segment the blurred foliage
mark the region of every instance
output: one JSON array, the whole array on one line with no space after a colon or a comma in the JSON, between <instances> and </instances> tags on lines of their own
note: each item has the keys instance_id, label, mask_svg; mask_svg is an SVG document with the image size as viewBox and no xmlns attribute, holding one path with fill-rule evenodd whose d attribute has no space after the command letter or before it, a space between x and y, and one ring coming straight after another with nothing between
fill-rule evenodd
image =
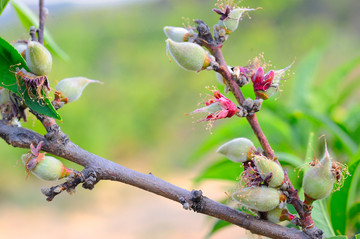
<instances>
[{"instance_id":1,"label":"blurred foliage","mask_svg":"<svg viewBox=\"0 0 360 239\"><path fill-rule=\"evenodd\" d=\"M236 165L232 167L225 161L215 156L215 149L223 143L235 137L247 137L257 142L245 120L234 118L216 122L211 134L200 124L191 124L194 119L182 115L197 108L196 104L200 101L199 92L206 93L205 85L217 85L213 71L197 74L184 71L173 62L169 64L165 49L163 26L180 26L184 21L181 16L191 19L202 19L211 26L217 22L218 16L210 11L215 1L198 0L170 1L164 0L131 5L122 5L98 9L64 7L50 12L45 25L51 30L54 39L69 56L71 60L67 62L55 58L52 72L49 76L52 88L63 78L81 75L106 82L103 86L94 85L87 88L80 100L63 108L60 112L63 118L62 129L73 141L89 151L116 161L126 166L131 165L135 168L145 168L166 174L179 167L192 166L201 160L209 162L213 158L212 164L197 177L197 181L225 176L241 174L241 168ZM258 115L260 123L276 153L289 170L291 179L298 188L301 184L301 173L292 171L304 163L305 158L320 158L323 151L323 141L316 139L325 134L332 155L342 162L356 163L360 157L359 146L360 142L359 69L358 41L360 34L358 28L359 16L357 12L360 2L355 0L345 2L332 0L259 1L243 1L242 5L254 7L260 6L264 9L250 13L251 19L244 17L239 28L224 45L223 51L229 65L245 65L249 60L263 52L266 58L280 69L297 59L291 70L296 73L284 83L280 97L266 101ZM1 155L0 180L13 179L6 186L0 188L0 200L9 200L14 198L23 181L24 171L22 167L14 167L24 150L14 149L1 140L0 145ZM2 37L9 41L28 38L27 29L22 28L19 21L10 23L0 18ZM351 205L347 204L343 212L346 218L352 218L348 228L349 236L359 230L359 215L352 210L358 209L359 194L352 193ZM339 205L338 193L349 193L345 190L333 194L333 198L324 201L326 211L330 211L329 204ZM40 124L33 119L22 125L44 134ZM254 96L250 86L245 86L243 91L246 96ZM308 144L311 131L315 137L309 150ZM347 182L357 182L356 172ZM338 226L334 233L343 233L342 228ZM66 166L79 167L65 161ZM235 182L234 178L228 182L230 186ZM358 193L359 186L351 186Z\"/></svg>"}]
</instances>

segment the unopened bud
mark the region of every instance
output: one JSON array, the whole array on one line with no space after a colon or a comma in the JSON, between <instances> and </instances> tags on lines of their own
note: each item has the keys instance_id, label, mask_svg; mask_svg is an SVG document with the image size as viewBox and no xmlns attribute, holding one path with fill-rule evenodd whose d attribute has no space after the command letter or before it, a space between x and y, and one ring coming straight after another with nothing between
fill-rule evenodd
<instances>
[{"instance_id":1,"label":"unopened bud","mask_svg":"<svg viewBox=\"0 0 360 239\"><path fill-rule=\"evenodd\" d=\"M27 65L32 72L37 75L40 76L46 75L50 73L52 66L52 57L50 53L43 45L38 42L34 41L28 41L28 45L26 51L26 59Z\"/></svg>"},{"instance_id":2,"label":"unopened bud","mask_svg":"<svg viewBox=\"0 0 360 239\"><path fill-rule=\"evenodd\" d=\"M232 196L233 199L242 205L254 210L262 212L266 212L271 210L277 207L285 199L281 192L273 188L264 187L264 186L262 187L249 187L241 189L235 192Z\"/></svg>"},{"instance_id":3,"label":"unopened bud","mask_svg":"<svg viewBox=\"0 0 360 239\"><path fill-rule=\"evenodd\" d=\"M272 160L271 160L264 156L260 155L255 155L254 157L254 161L257 169L260 174L260 175L264 180L271 172L271 176L267 184L271 187L280 187L284 182L284 172L282 168L279 164Z\"/></svg>"},{"instance_id":4,"label":"unopened bud","mask_svg":"<svg viewBox=\"0 0 360 239\"><path fill-rule=\"evenodd\" d=\"M235 162L244 162L248 160L250 155L255 149L254 144L249 139L245 138L236 138L219 147L216 152L223 155L229 159Z\"/></svg>"},{"instance_id":5,"label":"unopened bud","mask_svg":"<svg viewBox=\"0 0 360 239\"><path fill-rule=\"evenodd\" d=\"M61 161L51 156L45 156L45 154L41 154L37 157L31 154L25 154L22 156L22 160L25 165L27 171L32 173L34 175L41 179L49 181L52 181L67 177L72 170L71 169L67 169Z\"/></svg>"},{"instance_id":6,"label":"unopened bud","mask_svg":"<svg viewBox=\"0 0 360 239\"><path fill-rule=\"evenodd\" d=\"M177 27L165 26L164 28L164 32L167 37L172 40L176 42L187 42L189 39L193 34L190 30L186 29L187 28Z\"/></svg>"},{"instance_id":7,"label":"unopened bud","mask_svg":"<svg viewBox=\"0 0 360 239\"><path fill-rule=\"evenodd\" d=\"M188 42L176 42L170 39L166 39L166 46L167 50L179 66L186 70L193 71L200 71L204 69L210 65L211 59L207 52L203 48L197 44Z\"/></svg>"},{"instance_id":8,"label":"unopened bud","mask_svg":"<svg viewBox=\"0 0 360 239\"><path fill-rule=\"evenodd\" d=\"M71 102L75 101L80 98L81 95L86 86L90 83L98 83L102 84L103 82L97 80L93 80L83 77L74 77L72 78L66 78L62 80L56 85L55 90L60 93L60 98L64 98L63 99L67 98L67 102Z\"/></svg>"},{"instance_id":9,"label":"unopened bud","mask_svg":"<svg viewBox=\"0 0 360 239\"><path fill-rule=\"evenodd\" d=\"M318 164L309 169L304 176L303 181L303 186L304 192L307 198L307 201L319 200L325 198L330 195L333 189L336 180L335 176L332 171L332 160L326 148L325 150L325 154Z\"/></svg>"}]
</instances>

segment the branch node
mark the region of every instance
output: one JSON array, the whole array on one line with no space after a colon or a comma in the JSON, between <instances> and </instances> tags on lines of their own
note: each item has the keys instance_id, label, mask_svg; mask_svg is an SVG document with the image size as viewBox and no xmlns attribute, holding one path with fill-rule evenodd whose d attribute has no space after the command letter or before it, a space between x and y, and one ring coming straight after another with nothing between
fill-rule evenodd
<instances>
[{"instance_id":1,"label":"branch node","mask_svg":"<svg viewBox=\"0 0 360 239\"><path fill-rule=\"evenodd\" d=\"M213 38L209 28L208 25L201 20L195 20L196 25L197 24L198 37L197 39L201 42L197 42L201 45L208 45L212 43L213 42Z\"/></svg>"},{"instance_id":2,"label":"branch node","mask_svg":"<svg viewBox=\"0 0 360 239\"><path fill-rule=\"evenodd\" d=\"M53 124L46 128L47 132L44 136L45 138L46 139L51 142L57 141L59 143L63 145L65 145L70 141L69 136L61 131L60 127L56 124Z\"/></svg>"},{"instance_id":3,"label":"branch node","mask_svg":"<svg viewBox=\"0 0 360 239\"><path fill-rule=\"evenodd\" d=\"M193 203L191 203L191 208L196 212L201 212L201 211L203 207L203 195L201 190L192 190L191 195L191 199L189 200Z\"/></svg>"},{"instance_id":4,"label":"branch node","mask_svg":"<svg viewBox=\"0 0 360 239\"><path fill-rule=\"evenodd\" d=\"M82 186L83 188L91 190L93 189L95 185L99 180L97 179L97 175L95 171L96 170L90 169L84 169L83 172L83 174L85 178L84 182Z\"/></svg>"},{"instance_id":5,"label":"branch node","mask_svg":"<svg viewBox=\"0 0 360 239\"><path fill-rule=\"evenodd\" d=\"M303 232L309 236L310 238L315 239L320 239L325 238L323 234L323 231L317 228L316 226L312 225L312 227L308 227L303 229Z\"/></svg>"},{"instance_id":6,"label":"branch node","mask_svg":"<svg viewBox=\"0 0 360 239\"><path fill-rule=\"evenodd\" d=\"M64 191L66 191L70 194L74 193L77 186L81 183L83 183L83 187L90 190L94 188L94 186L98 181L97 177L96 176L96 172L92 169L85 169L81 172L75 171L71 173L64 183L48 188L42 188L41 191L46 197L47 195L47 201L52 201L54 198L56 196Z\"/></svg>"},{"instance_id":7,"label":"branch node","mask_svg":"<svg viewBox=\"0 0 360 239\"><path fill-rule=\"evenodd\" d=\"M31 26L29 32L31 39L31 41L37 41L36 33L36 29L35 26Z\"/></svg>"}]
</instances>

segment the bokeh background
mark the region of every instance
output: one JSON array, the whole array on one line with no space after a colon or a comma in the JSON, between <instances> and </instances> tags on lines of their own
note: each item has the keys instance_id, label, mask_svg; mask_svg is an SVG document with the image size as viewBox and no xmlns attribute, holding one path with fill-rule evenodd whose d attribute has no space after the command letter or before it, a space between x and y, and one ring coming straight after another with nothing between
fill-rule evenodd
<instances>
[{"instance_id":1,"label":"bokeh background","mask_svg":"<svg viewBox=\"0 0 360 239\"><path fill-rule=\"evenodd\" d=\"M69 55L70 60L66 62L54 56L53 70L48 77L53 88L60 79L75 76L82 76L103 81L104 85L89 85L79 100L60 109L63 121L60 125L74 143L89 151L128 167L146 173L150 172L164 179L187 189L201 188L206 195L222 201L234 185L227 180L195 180L206 167L220 158L215 153L216 146L236 136L253 138L250 127L236 118L216 122L212 130L206 130L206 123L195 123L199 118L183 115L195 109L209 91L204 87L213 85L222 89L216 81L214 72L189 73L178 67L174 61L170 63L165 48L164 26L180 26L188 21L182 19L202 19L211 26L217 22L218 16L211 11L216 1L199 0L121 1L56 1L46 0L45 4L49 10L46 26L59 46ZM263 9L250 13L251 18L245 16L238 29L224 45L223 52L229 65L246 65L249 60L262 53L278 69L284 68L296 58L291 74L283 86L281 95L263 105L264 111L258 114L270 141L276 151L288 153L299 158L304 158L309 131L315 132L315 137L326 134L332 152L343 162L348 161L357 154L360 140L359 114L359 68L355 68L341 81L327 85L326 81L335 69L350 61L359 57L360 27L360 2L356 0L341 1L331 0L302 0L284 1L249 0L241 2L241 6L259 7ZM99 238L204 238L210 230L211 221L205 216L185 211L178 204L129 186L111 182L100 182L92 192L79 188L74 196L62 194L49 204L40 193L40 187L54 185L31 176L27 178L20 157L26 150L12 148L0 140L0 238ZM23 28L10 4L0 18L0 36L11 42L21 39L28 39L27 29ZM241 229L233 227L216 233L212 238L246 238L250 237ZM30 116L29 122L22 125L41 133L45 132L36 120ZM327 116L335 125L325 125L318 116ZM22 1L27 5L37 13L36 1ZM301 112L310 108L315 116L311 118ZM314 147L313 157L319 157L322 151ZM64 161L65 165L81 170L77 165ZM249 86L245 91L251 97L251 90ZM323 141L316 140L323 148ZM341 94L346 88L349 94Z\"/></svg>"}]
</instances>

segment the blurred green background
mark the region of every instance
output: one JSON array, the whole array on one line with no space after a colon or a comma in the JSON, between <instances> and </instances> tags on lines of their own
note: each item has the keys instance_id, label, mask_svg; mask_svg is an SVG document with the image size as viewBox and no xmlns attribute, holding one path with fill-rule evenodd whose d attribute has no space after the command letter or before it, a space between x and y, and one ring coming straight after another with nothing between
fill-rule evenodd
<instances>
[{"instance_id":1,"label":"blurred green background","mask_svg":"<svg viewBox=\"0 0 360 239\"><path fill-rule=\"evenodd\" d=\"M208 91L204 87L214 85L222 89L216 81L214 72L202 72L198 74L184 71L166 56L163 26L181 26L185 21L181 18L202 19L211 26L217 22L218 16L211 11L216 1L144 1L124 4L116 3L93 6L64 4L50 5L46 26L59 46L71 57L68 62L54 57L53 69L49 77L52 88L63 78L81 76L103 81L104 85L89 85L79 100L60 109L63 121L60 125L74 143L89 151L128 167L147 173L151 172L160 177L187 188L200 187L218 199L225 198L224 192L232 187L232 182L201 181L199 185L192 185L191 179L196 177L212 162L218 162L219 156L215 155L215 148L232 138L242 136L254 139L250 128L244 120L235 118L217 121L211 132L205 130L205 123L195 123L199 119L183 115L196 109ZM312 157L321 157L324 140L316 140L325 133L331 150L339 161L346 162L357 156L360 141L359 68L360 17L358 13L360 2L355 0L344 1L326 0L284 1L248 0L239 5L263 8L250 13L251 19L245 16L238 29L224 45L223 50L228 65L246 65L248 61L263 52L266 59L279 69L288 65L296 58L290 77L283 85L281 96L263 103L263 111L257 115L275 152L287 153L304 160L310 131L315 132L315 139ZM52 223L48 228L64 228L74 232L66 238L75 238L85 232L87 225L95 225L87 237L96 239L95 234L107 232L108 238L142 238L149 233L154 233L152 238L200 238L205 236L210 227L203 217L185 212L176 204L170 204L168 211L175 210L171 215L157 215L163 220L151 226L144 226L148 221L138 220L155 212L148 209L156 204L160 211L167 200L161 200L145 192L108 182L101 182L92 193L79 189L74 198L62 195L49 205L39 191L42 186L51 184L42 182L34 177L27 178L19 158L26 150L9 147L4 141L0 141L0 183L0 238L22 238L21 230L9 230L17 227L22 228L27 238L46 238L37 225ZM11 42L28 38L28 33L17 19L11 5L0 19L0 36ZM28 123L22 125L44 134L43 128L31 116ZM139 234L123 229L132 227L117 225L117 219L138 228ZM242 231L237 229L225 238L238 238ZM124 216L120 215L122 210L132 204L134 209ZM334 70L348 66L348 71L340 71L336 80ZM180 217L182 223L169 223L169 218ZM253 96L250 87L244 87L247 96ZM81 169L75 165L65 161L65 165ZM184 233L181 225L187 225L189 229ZM95 210L92 215L83 214ZM41 231L32 234L31 229ZM62 236L55 234L54 239Z\"/></svg>"}]
</instances>

